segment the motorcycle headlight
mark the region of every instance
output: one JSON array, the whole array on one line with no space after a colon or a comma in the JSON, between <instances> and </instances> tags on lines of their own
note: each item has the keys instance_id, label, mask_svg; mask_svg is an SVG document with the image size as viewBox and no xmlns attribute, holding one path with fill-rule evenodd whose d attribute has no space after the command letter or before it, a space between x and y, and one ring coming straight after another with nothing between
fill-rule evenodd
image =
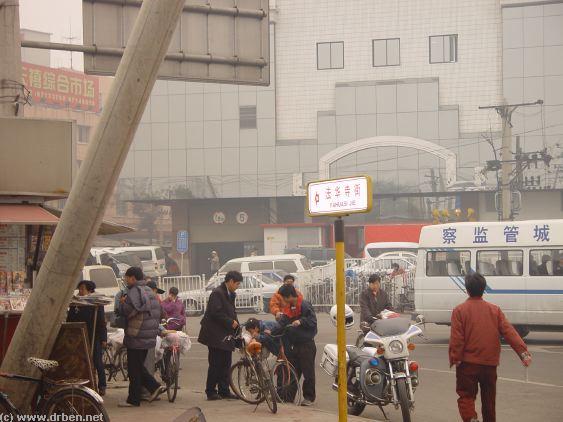
<instances>
[{"instance_id":1,"label":"motorcycle headlight","mask_svg":"<svg viewBox=\"0 0 563 422\"><path fill-rule=\"evenodd\" d=\"M404 348L403 344L401 341L397 340L393 340L389 345L388 347L391 352L397 354L402 353Z\"/></svg>"}]
</instances>

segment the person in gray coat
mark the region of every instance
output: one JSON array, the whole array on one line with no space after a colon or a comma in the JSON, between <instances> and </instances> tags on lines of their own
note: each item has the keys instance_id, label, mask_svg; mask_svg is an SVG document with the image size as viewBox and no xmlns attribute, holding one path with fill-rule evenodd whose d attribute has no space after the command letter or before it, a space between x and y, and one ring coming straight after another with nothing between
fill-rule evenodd
<instances>
[{"instance_id":1,"label":"person in gray coat","mask_svg":"<svg viewBox=\"0 0 563 422\"><path fill-rule=\"evenodd\" d=\"M162 387L147 370L144 364L148 351L155 348L160 320L160 305L155 295L145 282L142 270L137 267L130 267L126 272L124 277L128 287L127 291L120 299L119 312L126 317L126 324L124 342L127 352L129 383L129 394L125 403L119 403L118 407L135 407L140 406L142 390L144 386L150 393L149 402L154 400L166 390Z\"/></svg>"}]
</instances>

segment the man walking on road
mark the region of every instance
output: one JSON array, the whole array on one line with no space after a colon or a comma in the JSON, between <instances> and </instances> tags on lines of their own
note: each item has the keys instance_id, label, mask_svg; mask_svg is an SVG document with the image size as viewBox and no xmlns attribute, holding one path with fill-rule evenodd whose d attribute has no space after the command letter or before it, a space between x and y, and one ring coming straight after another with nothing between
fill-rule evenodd
<instances>
[{"instance_id":1,"label":"man walking on road","mask_svg":"<svg viewBox=\"0 0 563 422\"><path fill-rule=\"evenodd\" d=\"M231 399L238 399L235 395L230 392L229 385L229 372L232 360L232 353L235 347L233 341L225 341L226 337L234 334L239 325L235 305L236 291L244 278L239 271L230 271L225 276L224 282L212 291L202 321L198 342L208 347L208 361L209 365L205 392L208 400Z\"/></svg>"},{"instance_id":2,"label":"man walking on road","mask_svg":"<svg viewBox=\"0 0 563 422\"><path fill-rule=\"evenodd\" d=\"M361 310L360 321L371 323L379 313L386 309L392 310L392 305L386 292L381 289L381 280L380 276L376 274L372 274L368 280L368 288L362 292L359 299L360 309Z\"/></svg>"},{"instance_id":3,"label":"man walking on road","mask_svg":"<svg viewBox=\"0 0 563 422\"><path fill-rule=\"evenodd\" d=\"M127 321L125 330L124 345L127 349L129 384L129 394L125 403L119 403L118 407L140 407L142 387L146 388L150 393L149 402L153 401L165 390L147 370L144 364L148 351L155 348L159 325L161 308L155 295L145 282L142 270L137 267L130 267L125 274L125 278L128 288L126 293L120 297L119 314L124 315Z\"/></svg>"},{"instance_id":4,"label":"man walking on road","mask_svg":"<svg viewBox=\"0 0 563 422\"><path fill-rule=\"evenodd\" d=\"M287 304L279 321L281 327L291 326L286 334L289 345L289 350L285 350L287 357L295 368L299 379L302 374L304 379L303 386L303 399L301 406L308 406L312 405L316 397L315 384L315 365L316 347L314 339L317 333L317 319L312 305L296 292L295 286L289 284L285 284L279 289L279 293Z\"/></svg>"},{"instance_id":5,"label":"man walking on road","mask_svg":"<svg viewBox=\"0 0 563 422\"><path fill-rule=\"evenodd\" d=\"M481 391L483 422L496 422L495 409L497 370L500 357L500 337L502 336L519 356L524 366L529 366L531 362L531 356L524 342L513 327L508 321L499 307L481 299L487 283L485 279L480 273L470 273L465 278L465 285L469 298L453 310L451 321L451 332L449 346L449 354L450 366L456 365L456 389L459 396L458 406L461 417L464 422L478 422L478 418L475 408L475 402L479 386Z\"/></svg>"}]
</instances>

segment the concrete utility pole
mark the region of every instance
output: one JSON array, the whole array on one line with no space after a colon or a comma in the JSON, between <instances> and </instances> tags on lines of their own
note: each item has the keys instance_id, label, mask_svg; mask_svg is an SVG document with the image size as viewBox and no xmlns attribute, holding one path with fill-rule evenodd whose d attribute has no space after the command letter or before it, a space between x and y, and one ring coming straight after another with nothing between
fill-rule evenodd
<instances>
[{"instance_id":1,"label":"concrete utility pole","mask_svg":"<svg viewBox=\"0 0 563 422\"><path fill-rule=\"evenodd\" d=\"M89 249L101 223L105 208L118 178L155 81L157 74L184 5L184 0L144 0L141 7L100 119L77 178L75 182L26 307L2 365L2 371L37 375L36 371L26 362L29 356L45 358L49 356L61 325L66 317L67 309ZM20 383L3 380L0 390L8 392L18 406L29 407L34 391L27 383Z\"/></svg>"},{"instance_id":2,"label":"concrete utility pole","mask_svg":"<svg viewBox=\"0 0 563 422\"><path fill-rule=\"evenodd\" d=\"M18 0L0 0L0 117L12 117L24 114L20 105L23 101L22 74L20 40L19 9L19 4Z\"/></svg>"},{"instance_id":3,"label":"concrete utility pole","mask_svg":"<svg viewBox=\"0 0 563 422\"><path fill-rule=\"evenodd\" d=\"M519 106L542 105L544 100L537 100L536 102L530 103L526 103L507 105L509 104L491 106L479 107L479 109L495 109L501 118L502 122L501 171L501 197L502 221L509 221L513 219L512 206L512 193L510 176L512 172L513 163L511 159L512 135L512 126L511 119L513 113Z\"/></svg>"}]
</instances>

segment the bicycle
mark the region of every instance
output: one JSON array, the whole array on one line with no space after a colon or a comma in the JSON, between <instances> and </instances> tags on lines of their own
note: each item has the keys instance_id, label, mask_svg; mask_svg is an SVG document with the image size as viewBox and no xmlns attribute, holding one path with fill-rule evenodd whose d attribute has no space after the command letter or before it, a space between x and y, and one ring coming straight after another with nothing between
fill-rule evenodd
<instances>
[{"instance_id":1,"label":"bicycle","mask_svg":"<svg viewBox=\"0 0 563 422\"><path fill-rule=\"evenodd\" d=\"M114 380L117 381L117 375L120 371L124 381L128 381L127 361L127 357L126 348L122 346L117 348L113 343L108 342L106 348L103 353L103 362L108 381Z\"/></svg>"},{"instance_id":2,"label":"bicycle","mask_svg":"<svg viewBox=\"0 0 563 422\"><path fill-rule=\"evenodd\" d=\"M175 334L178 332L175 330L165 330L161 333L165 336L163 340L171 343L166 346L162 357L156 364L156 369L161 373L161 378L165 385L169 402L174 402L176 398L179 385L178 381L179 377L180 363L180 343L178 338ZM175 318L170 318L163 324L166 325L173 321L180 321Z\"/></svg>"},{"instance_id":3,"label":"bicycle","mask_svg":"<svg viewBox=\"0 0 563 422\"><path fill-rule=\"evenodd\" d=\"M52 417L63 418L67 415L67 420L76 420L78 416L96 416L98 421L109 422L109 417L103 405L103 399L93 390L85 386L90 380L68 379L56 381L48 379L45 375L49 371L59 366L58 361L46 360L30 357L28 362L42 371L42 378L36 378L10 373L0 372L0 377L26 382L31 382L39 385L32 406L33 415L45 416L47 421ZM8 414L11 420L19 420L24 413L14 405L6 393L0 391L0 413L5 419Z\"/></svg>"},{"instance_id":4,"label":"bicycle","mask_svg":"<svg viewBox=\"0 0 563 422\"><path fill-rule=\"evenodd\" d=\"M227 336L223 341L235 341L241 354L241 359L232 366L229 373L229 380L231 388L235 394L246 403L258 405L265 401L273 414L277 413L277 393L273 384L272 379L266 372L262 363L262 345L257 342L251 342L247 347L241 334L240 325L235 336Z\"/></svg>"},{"instance_id":5,"label":"bicycle","mask_svg":"<svg viewBox=\"0 0 563 422\"><path fill-rule=\"evenodd\" d=\"M301 386L297 372L285 354L285 349L282 341L280 341L280 346L279 353L273 366L269 371L272 382L276 389L277 399L280 403L294 403L299 405L301 401ZM289 327L289 325L283 329L281 333L275 335L266 333L270 338L275 339L282 338Z\"/></svg>"}]
</instances>

